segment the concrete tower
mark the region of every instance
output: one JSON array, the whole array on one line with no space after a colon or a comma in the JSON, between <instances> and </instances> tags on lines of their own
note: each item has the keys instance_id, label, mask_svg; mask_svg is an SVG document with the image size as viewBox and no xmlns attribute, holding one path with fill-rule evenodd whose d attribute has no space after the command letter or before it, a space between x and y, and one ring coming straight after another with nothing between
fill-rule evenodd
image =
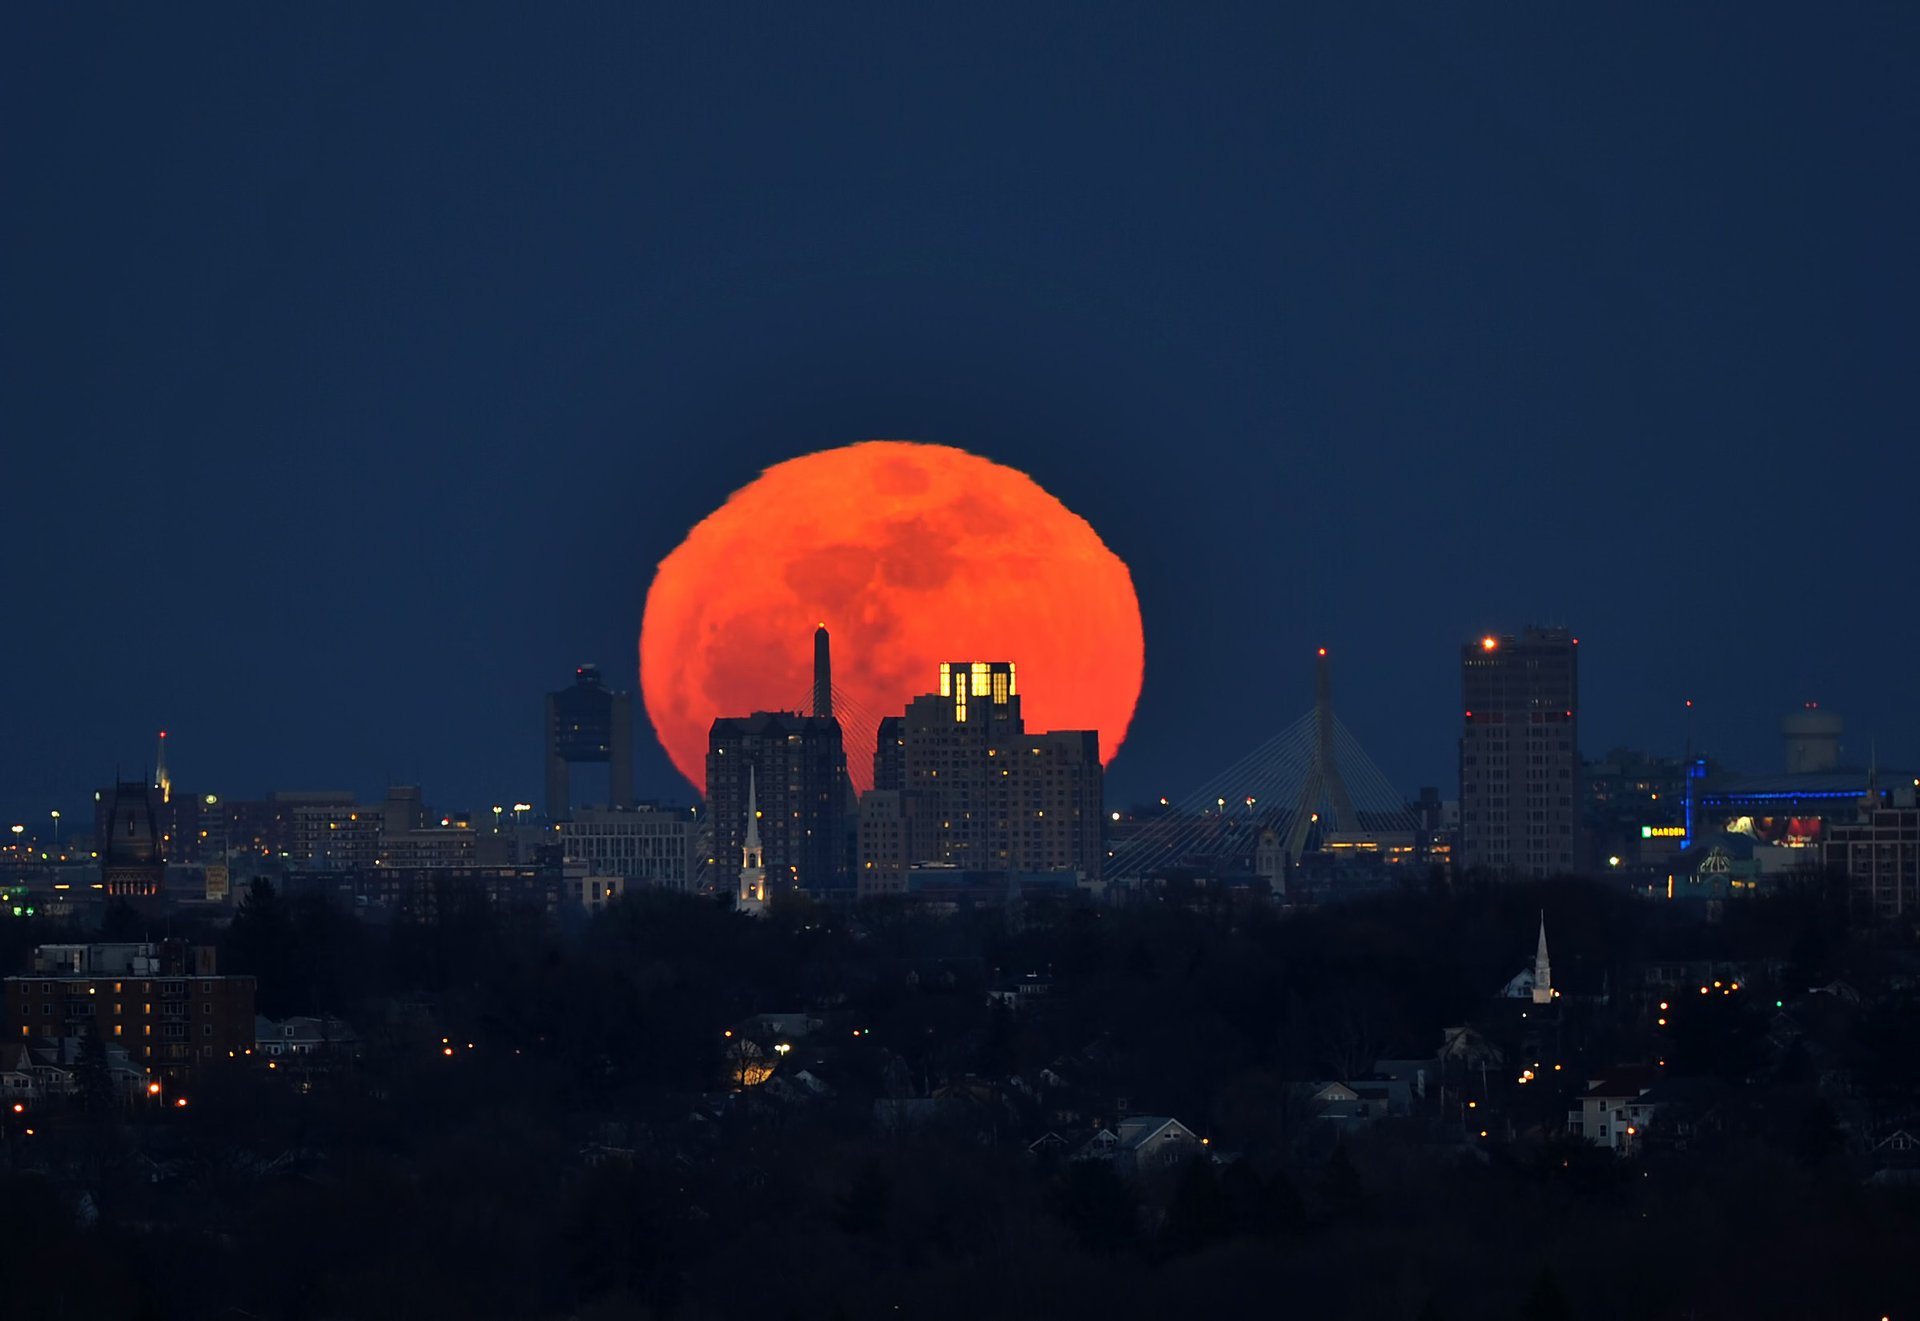
<instances>
[{"instance_id":1,"label":"concrete tower","mask_svg":"<svg viewBox=\"0 0 1920 1321\"><path fill-rule=\"evenodd\" d=\"M737 909L762 917L766 910L766 877L763 851L759 829L759 814L754 772L750 765L738 893Z\"/></svg>"},{"instance_id":2,"label":"concrete tower","mask_svg":"<svg viewBox=\"0 0 1920 1321\"><path fill-rule=\"evenodd\" d=\"M830 646L829 632L823 623L817 627L814 637L814 649L812 715L817 718L833 716Z\"/></svg>"},{"instance_id":3,"label":"concrete tower","mask_svg":"<svg viewBox=\"0 0 1920 1321\"><path fill-rule=\"evenodd\" d=\"M1294 810L1285 846L1289 860L1297 865L1305 848L1310 827L1319 820L1317 811L1324 800L1333 808L1334 826L1343 831L1360 830L1360 824L1335 754L1331 675L1327 649L1318 648L1316 676L1315 739L1313 760Z\"/></svg>"},{"instance_id":4,"label":"concrete tower","mask_svg":"<svg viewBox=\"0 0 1920 1321\"><path fill-rule=\"evenodd\" d=\"M1532 991L1532 1002L1537 1005L1546 1005L1551 1003L1553 995L1547 938L1544 925L1544 911L1541 915L1534 968L1534 981Z\"/></svg>"},{"instance_id":5,"label":"concrete tower","mask_svg":"<svg viewBox=\"0 0 1920 1321\"><path fill-rule=\"evenodd\" d=\"M1782 720L1787 772L1795 774L1833 771L1839 766L1844 721L1832 711L1822 710L1817 702L1807 702L1801 711L1791 713Z\"/></svg>"},{"instance_id":6,"label":"concrete tower","mask_svg":"<svg viewBox=\"0 0 1920 1321\"><path fill-rule=\"evenodd\" d=\"M573 686L546 694L544 724L547 814L550 821L563 821L571 815L571 765L578 763L595 763L608 765L608 806L619 808L631 806L633 795L632 703L631 694L608 690L596 666L578 666Z\"/></svg>"}]
</instances>

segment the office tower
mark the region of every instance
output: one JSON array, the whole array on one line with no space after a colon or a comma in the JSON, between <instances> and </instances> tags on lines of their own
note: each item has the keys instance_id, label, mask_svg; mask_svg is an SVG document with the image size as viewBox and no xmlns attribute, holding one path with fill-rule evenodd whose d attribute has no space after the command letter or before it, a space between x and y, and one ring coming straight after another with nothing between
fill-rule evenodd
<instances>
[{"instance_id":1,"label":"office tower","mask_svg":"<svg viewBox=\"0 0 1920 1321\"><path fill-rule=\"evenodd\" d=\"M420 787L416 785L397 785L389 787L382 812L381 829L384 837L396 837L406 832L424 830L427 825L427 813Z\"/></svg>"},{"instance_id":2,"label":"office tower","mask_svg":"<svg viewBox=\"0 0 1920 1321\"><path fill-rule=\"evenodd\" d=\"M913 699L902 716L882 720L875 747L876 790L863 800L858 872L865 894L897 893L903 886L903 872L916 863L937 863L983 871L1074 870L1087 880L1098 880L1103 859L1100 822L1103 782L1096 731L1026 732L1021 715L1015 668L1010 662L962 662L941 664L938 691Z\"/></svg>"},{"instance_id":3,"label":"office tower","mask_svg":"<svg viewBox=\"0 0 1920 1321\"><path fill-rule=\"evenodd\" d=\"M633 773L631 694L607 690L595 665L581 665L576 671L576 681L571 687L545 695L546 808L550 821L564 821L571 813L571 766L577 763L606 764L609 768L609 804L616 808L631 805Z\"/></svg>"},{"instance_id":4,"label":"office tower","mask_svg":"<svg viewBox=\"0 0 1920 1321\"><path fill-rule=\"evenodd\" d=\"M1461 805L1461 858L1463 865L1535 877L1567 872L1574 867L1579 816L1577 643L1564 628L1529 628L1517 636L1486 636L1463 645L1461 658L1463 722L1460 746Z\"/></svg>"},{"instance_id":5,"label":"office tower","mask_svg":"<svg viewBox=\"0 0 1920 1321\"><path fill-rule=\"evenodd\" d=\"M750 716L717 718L710 729L707 763L707 798L712 834L709 864L717 878L731 875L743 852L750 791L756 799L767 889L772 892L798 888L820 895L845 885L845 757L838 720L783 712L757 712Z\"/></svg>"}]
</instances>

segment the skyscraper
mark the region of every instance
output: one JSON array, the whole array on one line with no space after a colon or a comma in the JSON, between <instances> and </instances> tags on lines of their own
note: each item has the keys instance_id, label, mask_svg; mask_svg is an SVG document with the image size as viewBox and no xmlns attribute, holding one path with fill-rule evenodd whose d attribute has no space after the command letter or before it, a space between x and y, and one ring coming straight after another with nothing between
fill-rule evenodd
<instances>
[{"instance_id":1,"label":"skyscraper","mask_svg":"<svg viewBox=\"0 0 1920 1321\"><path fill-rule=\"evenodd\" d=\"M1528 628L1517 636L1484 636L1461 647L1463 721L1460 751L1461 864L1538 877L1569 871L1575 864L1579 793L1577 643L1565 628Z\"/></svg>"},{"instance_id":2,"label":"skyscraper","mask_svg":"<svg viewBox=\"0 0 1920 1321\"><path fill-rule=\"evenodd\" d=\"M571 766L576 763L605 763L608 767L609 808L630 807L633 794L632 695L607 689L596 666L584 664L577 668L573 686L545 695L546 808L549 821L564 821L571 813Z\"/></svg>"},{"instance_id":3,"label":"skyscraper","mask_svg":"<svg viewBox=\"0 0 1920 1321\"><path fill-rule=\"evenodd\" d=\"M1026 732L1021 714L1015 667L1011 662L961 662L941 664L938 691L913 699L902 716L882 720L875 750L875 791L862 804L860 876L864 893L898 892L911 865L931 862L984 871L1077 870L1085 880L1098 880L1103 859L1101 824L1103 777L1096 731Z\"/></svg>"},{"instance_id":4,"label":"skyscraper","mask_svg":"<svg viewBox=\"0 0 1920 1321\"><path fill-rule=\"evenodd\" d=\"M708 817L712 830L710 864L717 878L730 874L744 854L749 795L755 799L766 888L770 892L796 889L823 894L845 885L845 757L838 720L783 712L757 712L748 717L717 718L710 729L707 768Z\"/></svg>"}]
</instances>

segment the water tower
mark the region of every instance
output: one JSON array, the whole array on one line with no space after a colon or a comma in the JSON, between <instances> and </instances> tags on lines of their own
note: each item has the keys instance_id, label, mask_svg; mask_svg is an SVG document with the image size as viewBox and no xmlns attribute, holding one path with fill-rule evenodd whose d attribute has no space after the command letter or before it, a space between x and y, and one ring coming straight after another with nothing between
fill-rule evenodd
<instances>
[{"instance_id":1,"label":"water tower","mask_svg":"<svg viewBox=\"0 0 1920 1321\"><path fill-rule=\"evenodd\" d=\"M1791 713L1782 719L1782 731L1786 754L1786 770L1790 773L1829 772L1838 766L1843 720L1840 715L1820 708L1818 702L1807 702L1800 711Z\"/></svg>"}]
</instances>

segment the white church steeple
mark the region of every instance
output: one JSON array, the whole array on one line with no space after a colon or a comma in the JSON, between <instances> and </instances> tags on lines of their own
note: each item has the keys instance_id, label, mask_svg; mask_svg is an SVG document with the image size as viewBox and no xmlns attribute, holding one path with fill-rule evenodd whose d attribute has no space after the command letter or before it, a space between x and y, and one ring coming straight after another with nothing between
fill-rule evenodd
<instances>
[{"instance_id":1,"label":"white church steeple","mask_svg":"<svg viewBox=\"0 0 1920 1321\"><path fill-rule=\"evenodd\" d=\"M1537 1005L1550 1004L1553 998L1549 953L1543 913L1542 911L1533 974L1532 1001Z\"/></svg>"},{"instance_id":2,"label":"white church steeple","mask_svg":"<svg viewBox=\"0 0 1920 1321\"><path fill-rule=\"evenodd\" d=\"M759 816L754 768L749 763L749 787L739 880L737 908L758 915L765 915L766 887L763 849L758 826Z\"/></svg>"}]
</instances>

